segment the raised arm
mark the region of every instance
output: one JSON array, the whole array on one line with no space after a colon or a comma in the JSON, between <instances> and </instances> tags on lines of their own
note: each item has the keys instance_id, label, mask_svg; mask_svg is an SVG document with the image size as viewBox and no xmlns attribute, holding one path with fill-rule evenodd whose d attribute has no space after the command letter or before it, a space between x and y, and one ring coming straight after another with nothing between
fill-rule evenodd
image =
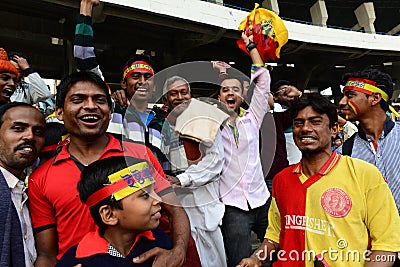
<instances>
[{"instance_id":1,"label":"raised arm","mask_svg":"<svg viewBox=\"0 0 400 267\"><path fill-rule=\"evenodd\" d=\"M27 77L30 83L29 92L30 97L32 102L29 104L35 104L50 97L51 93L49 89L39 74L31 68L29 64L25 58L17 55L13 56L12 60L16 62L23 73L24 76Z\"/></svg>"},{"instance_id":2,"label":"raised arm","mask_svg":"<svg viewBox=\"0 0 400 267\"><path fill-rule=\"evenodd\" d=\"M252 35L248 36L243 32L242 33L242 39L244 42L248 50L253 63L254 64L259 64L263 65L264 63L256 47L256 43L253 42L253 37Z\"/></svg>"},{"instance_id":3,"label":"raised arm","mask_svg":"<svg viewBox=\"0 0 400 267\"><path fill-rule=\"evenodd\" d=\"M75 31L74 50L74 58L75 58L78 70L85 71L89 70L95 73L104 79L104 78L97 62L96 56L94 52L94 47L92 21L92 15L93 7L99 4L99 0L82 0L80 6L80 14L78 17L77 23Z\"/></svg>"},{"instance_id":4,"label":"raised arm","mask_svg":"<svg viewBox=\"0 0 400 267\"><path fill-rule=\"evenodd\" d=\"M264 68L264 63L256 47L256 43L253 42L253 35L247 36L243 31L242 35L242 39L246 45L253 63L251 71L251 83L255 82L256 86L251 100L249 110L253 115L258 124L259 129L261 127L264 116L268 112L269 108L268 99L270 91L270 84L271 80L268 69Z\"/></svg>"}]
</instances>

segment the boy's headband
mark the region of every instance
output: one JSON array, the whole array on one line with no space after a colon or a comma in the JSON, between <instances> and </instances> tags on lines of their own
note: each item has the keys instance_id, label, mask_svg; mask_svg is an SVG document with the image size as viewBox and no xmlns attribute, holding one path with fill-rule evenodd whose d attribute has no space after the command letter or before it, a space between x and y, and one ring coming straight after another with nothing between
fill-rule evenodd
<instances>
[{"instance_id":1,"label":"boy's headband","mask_svg":"<svg viewBox=\"0 0 400 267\"><path fill-rule=\"evenodd\" d=\"M153 69L147 62L143 61L135 61L129 66L125 66L123 70L123 77L124 79L133 73L138 71L150 73L152 75L154 75L154 71Z\"/></svg>"},{"instance_id":2,"label":"boy's headband","mask_svg":"<svg viewBox=\"0 0 400 267\"><path fill-rule=\"evenodd\" d=\"M113 196L117 201L122 199L154 183L154 179L152 175L152 171L149 166L146 162L142 162L130 166L126 168L107 176L111 184L106 184L103 188L90 195L86 201L87 206L91 207L107 197Z\"/></svg>"},{"instance_id":3,"label":"boy's headband","mask_svg":"<svg viewBox=\"0 0 400 267\"><path fill-rule=\"evenodd\" d=\"M343 89L343 91L348 90L352 90L367 94L367 95L371 95L374 93L380 93L384 101L388 102L389 98L388 94L381 89L375 86L376 82L367 79L357 78L349 78ZM396 117L400 116L395 110L392 106L388 105L390 110ZM353 109L354 109L352 105L350 105Z\"/></svg>"}]
</instances>

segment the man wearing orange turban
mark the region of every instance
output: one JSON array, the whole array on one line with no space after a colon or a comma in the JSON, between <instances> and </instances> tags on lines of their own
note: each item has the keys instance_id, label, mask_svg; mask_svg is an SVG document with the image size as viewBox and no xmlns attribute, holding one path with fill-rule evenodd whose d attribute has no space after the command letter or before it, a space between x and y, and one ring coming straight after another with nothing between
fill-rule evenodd
<instances>
[{"instance_id":1,"label":"man wearing orange turban","mask_svg":"<svg viewBox=\"0 0 400 267\"><path fill-rule=\"evenodd\" d=\"M16 89L16 86L18 78L18 71L13 64L9 61L7 53L3 48L0 48L0 105L10 102L10 98Z\"/></svg>"}]
</instances>

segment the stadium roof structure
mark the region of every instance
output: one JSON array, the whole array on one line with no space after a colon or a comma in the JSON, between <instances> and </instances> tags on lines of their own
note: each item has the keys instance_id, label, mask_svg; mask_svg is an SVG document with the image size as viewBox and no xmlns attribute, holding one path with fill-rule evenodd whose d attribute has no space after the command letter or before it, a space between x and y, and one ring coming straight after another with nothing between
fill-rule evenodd
<instances>
[{"instance_id":1,"label":"stadium roof structure","mask_svg":"<svg viewBox=\"0 0 400 267\"><path fill-rule=\"evenodd\" d=\"M236 26L249 10L253 8L256 1L224 0L224 6L197 0L152 0L140 1L118 0L104 0L94 16L95 51L106 79L114 87L118 87L121 76L121 70L126 60L134 53L143 50L154 56L157 71L181 62L221 60L228 62L235 62L234 67L248 74L250 59L236 47L236 40L241 37ZM328 27L324 29L311 23L310 8L316 0L289 1L278 0L280 15L288 23L290 41L284 46L272 72L273 80L288 79L296 82L300 89L315 89L322 90L331 86L335 96L339 94L339 83L343 73L372 67L387 71L396 81L400 79L400 45L395 49L383 47L390 43L400 43L400 36L384 35L400 23L400 1L374 1L376 19L374 23L377 34L362 33L349 31L358 23L353 11L364 1L346 0L325 0L329 17L327 21ZM4 47L7 51L19 51L26 55L32 67L44 77L58 79L75 69L72 54L73 36L79 8L79 0L1 0L0 5L0 47ZM291 30L305 28L310 32L335 32L339 39L345 35L356 40L382 40L369 49L368 44L363 46L328 44L311 38L300 31L296 33L299 38L291 38ZM213 22L218 16L217 12L228 14L226 18L220 16L219 21ZM208 95L213 91L203 88L200 95ZM179 15L179 7L185 12ZM199 18L200 11L205 13ZM189 5L182 8L183 3ZM191 17L199 17L197 21Z\"/></svg>"},{"instance_id":2,"label":"stadium roof structure","mask_svg":"<svg viewBox=\"0 0 400 267\"><path fill-rule=\"evenodd\" d=\"M400 24L400 1L396 0L377 0L373 1L353 0L324 0L329 17L327 23L329 27L334 27L346 29L351 29L358 23L354 11L357 7L366 2L373 2L375 10L376 18L374 24L377 32L383 33L387 33L399 24ZM279 16L283 18L300 22L307 23L312 21L310 12L310 8L315 4L316 0L303 0L299 1L285 0L278 0L279 10ZM253 9L255 3L262 4L262 1L252 0L243 1L241 0L224 0L224 4L248 10Z\"/></svg>"}]
</instances>

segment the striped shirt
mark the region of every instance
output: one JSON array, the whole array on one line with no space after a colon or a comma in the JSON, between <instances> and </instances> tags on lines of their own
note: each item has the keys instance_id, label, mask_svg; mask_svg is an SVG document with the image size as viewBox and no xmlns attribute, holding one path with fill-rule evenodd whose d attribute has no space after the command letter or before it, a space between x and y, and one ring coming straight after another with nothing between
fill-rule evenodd
<instances>
[{"instance_id":1,"label":"striped shirt","mask_svg":"<svg viewBox=\"0 0 400 267\"><path fill-rule=\"evenodd\" d=\"M96 73L104 79L97 62L95 52L94 54L93 32L92 25L92 21L91 17L80 14L78 17L75 31L74 46L74 55L76 62L78 70L89 70Z\"/></svg>"},{"instance_id":2,"label":"striped shirt","mask_svg":"<svg viewBox=\"0 0 400 267\"><path fill-rule=\"evenodd\" d=\"M374 142L371 137L364 133L359 126L358 132L355 137L351 155L351 157L358 158L375 165L378 168L385 178L396 202L397 208L400 213L400 166L399 162L400 148L400 122L393 123L389 118L386 119L382 134L377 143ZM342 153L342 147L338 147L337 153Z\"/></svg>"}]
</instances>

